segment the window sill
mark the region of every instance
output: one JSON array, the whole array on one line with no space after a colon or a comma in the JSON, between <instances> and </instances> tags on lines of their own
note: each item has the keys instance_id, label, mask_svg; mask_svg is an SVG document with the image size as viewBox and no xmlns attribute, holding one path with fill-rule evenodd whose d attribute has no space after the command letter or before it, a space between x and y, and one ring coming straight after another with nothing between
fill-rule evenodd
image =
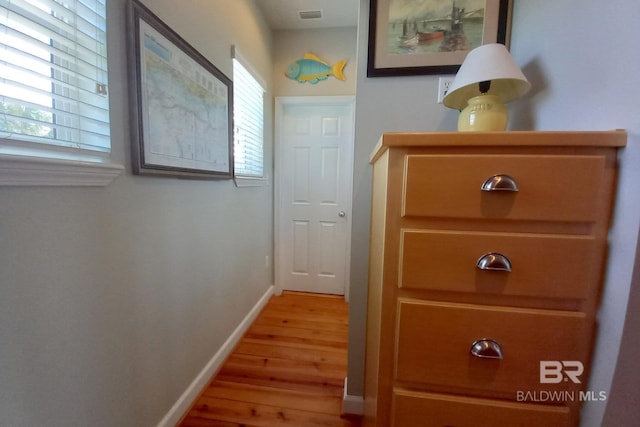
<instances>
[{"instance_id":1,"label":"window sill","mask_svg":"<svg viewBox=\"0 0 640 427\"><path fill-rule=\"evenodd\" d=\"M116 164L75 160L0 154L0 186L95 186L106 187L124 171L124 166Z\"/></svg>"},{"instance_id":2,"label":"window sill","mask_svg":"<svg viewBox=\"0 0 640 427\"><path fill-rule=\"evenodd\" d=\"M234 180L236 187L240 188L245 187L260 187L267 186L269 183L268 177L257 178L238 176L234 176Z\"/></svg>"}]
</instances>

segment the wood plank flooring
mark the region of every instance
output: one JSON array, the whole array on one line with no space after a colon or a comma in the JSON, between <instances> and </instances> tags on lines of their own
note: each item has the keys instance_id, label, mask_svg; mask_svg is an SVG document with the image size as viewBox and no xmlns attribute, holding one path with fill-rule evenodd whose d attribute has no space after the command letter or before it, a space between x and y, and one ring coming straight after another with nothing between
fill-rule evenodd
<instances>
[{"instance_id":1,"label":"wood plank flooring","mask_svg":"<svg viewBox=\"0 0 640 427\"><path fill-rule=\"evenodd\" d=\"M360 419L341 417L343 386L347 365L348 305L342 297L290 292L286 292L281 296L273 296L220 370L200 396L178 426L184 427L237 426L293 426L298 427L325 426L360 427Z\"/></svg>"}]
</instances>

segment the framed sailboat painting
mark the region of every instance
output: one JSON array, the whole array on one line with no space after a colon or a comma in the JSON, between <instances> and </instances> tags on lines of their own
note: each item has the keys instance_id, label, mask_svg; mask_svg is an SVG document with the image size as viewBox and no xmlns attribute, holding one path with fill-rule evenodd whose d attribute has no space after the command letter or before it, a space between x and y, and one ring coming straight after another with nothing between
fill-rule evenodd
<instances>
[{"instance_id":1,"label":"framed sailboat painting","mask_svg":"<svg viewBox=\"0 0 640 427\"><path fill-rule=\"evenodd\" d=\"M368 62L367 77L420 75L431 74L455 74L470 50L483 44L496 43L508 44L511 20L512 0L370 0Z\"/></svg>"}]
</instances>

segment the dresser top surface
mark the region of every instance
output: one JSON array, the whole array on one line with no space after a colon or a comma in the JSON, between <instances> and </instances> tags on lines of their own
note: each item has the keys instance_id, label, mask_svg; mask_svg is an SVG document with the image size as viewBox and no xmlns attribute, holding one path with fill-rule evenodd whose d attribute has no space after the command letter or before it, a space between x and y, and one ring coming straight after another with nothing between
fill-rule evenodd
<instances>
[{"instance_id":1,"label":"dresser top surface","mask_svg":"<svg viewBox=\"0 0 640 427\"><path fill-rule=\"evenodd\" d=\"M383 133L371 154L370 161L374 162L386 149L394 147L479 147L488 146L501 147L534 146L557 147L625 147L627 139L627 133L623 130L613 130L611 131L513 131L491 132L391 132Z\"/></svg>"}]
</instances>

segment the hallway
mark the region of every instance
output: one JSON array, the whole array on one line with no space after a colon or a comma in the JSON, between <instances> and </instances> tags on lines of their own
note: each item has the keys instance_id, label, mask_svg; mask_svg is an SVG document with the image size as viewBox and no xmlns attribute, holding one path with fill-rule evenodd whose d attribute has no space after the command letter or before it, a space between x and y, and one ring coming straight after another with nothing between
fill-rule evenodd
<instances>
[{"instance_id":1,"label":"hallway","mask_svg":"<svg viewBox=\"0 0 640 427\"><path fill-rule=\"evenodd\" d=\"M281 296L273 296L214 379L202 393L181 423L180 427L233 426L360 426L359 420L341 418L343 384L347 371L348 304L339 296L286 292Z\"/></svg>"}]
</instances>

